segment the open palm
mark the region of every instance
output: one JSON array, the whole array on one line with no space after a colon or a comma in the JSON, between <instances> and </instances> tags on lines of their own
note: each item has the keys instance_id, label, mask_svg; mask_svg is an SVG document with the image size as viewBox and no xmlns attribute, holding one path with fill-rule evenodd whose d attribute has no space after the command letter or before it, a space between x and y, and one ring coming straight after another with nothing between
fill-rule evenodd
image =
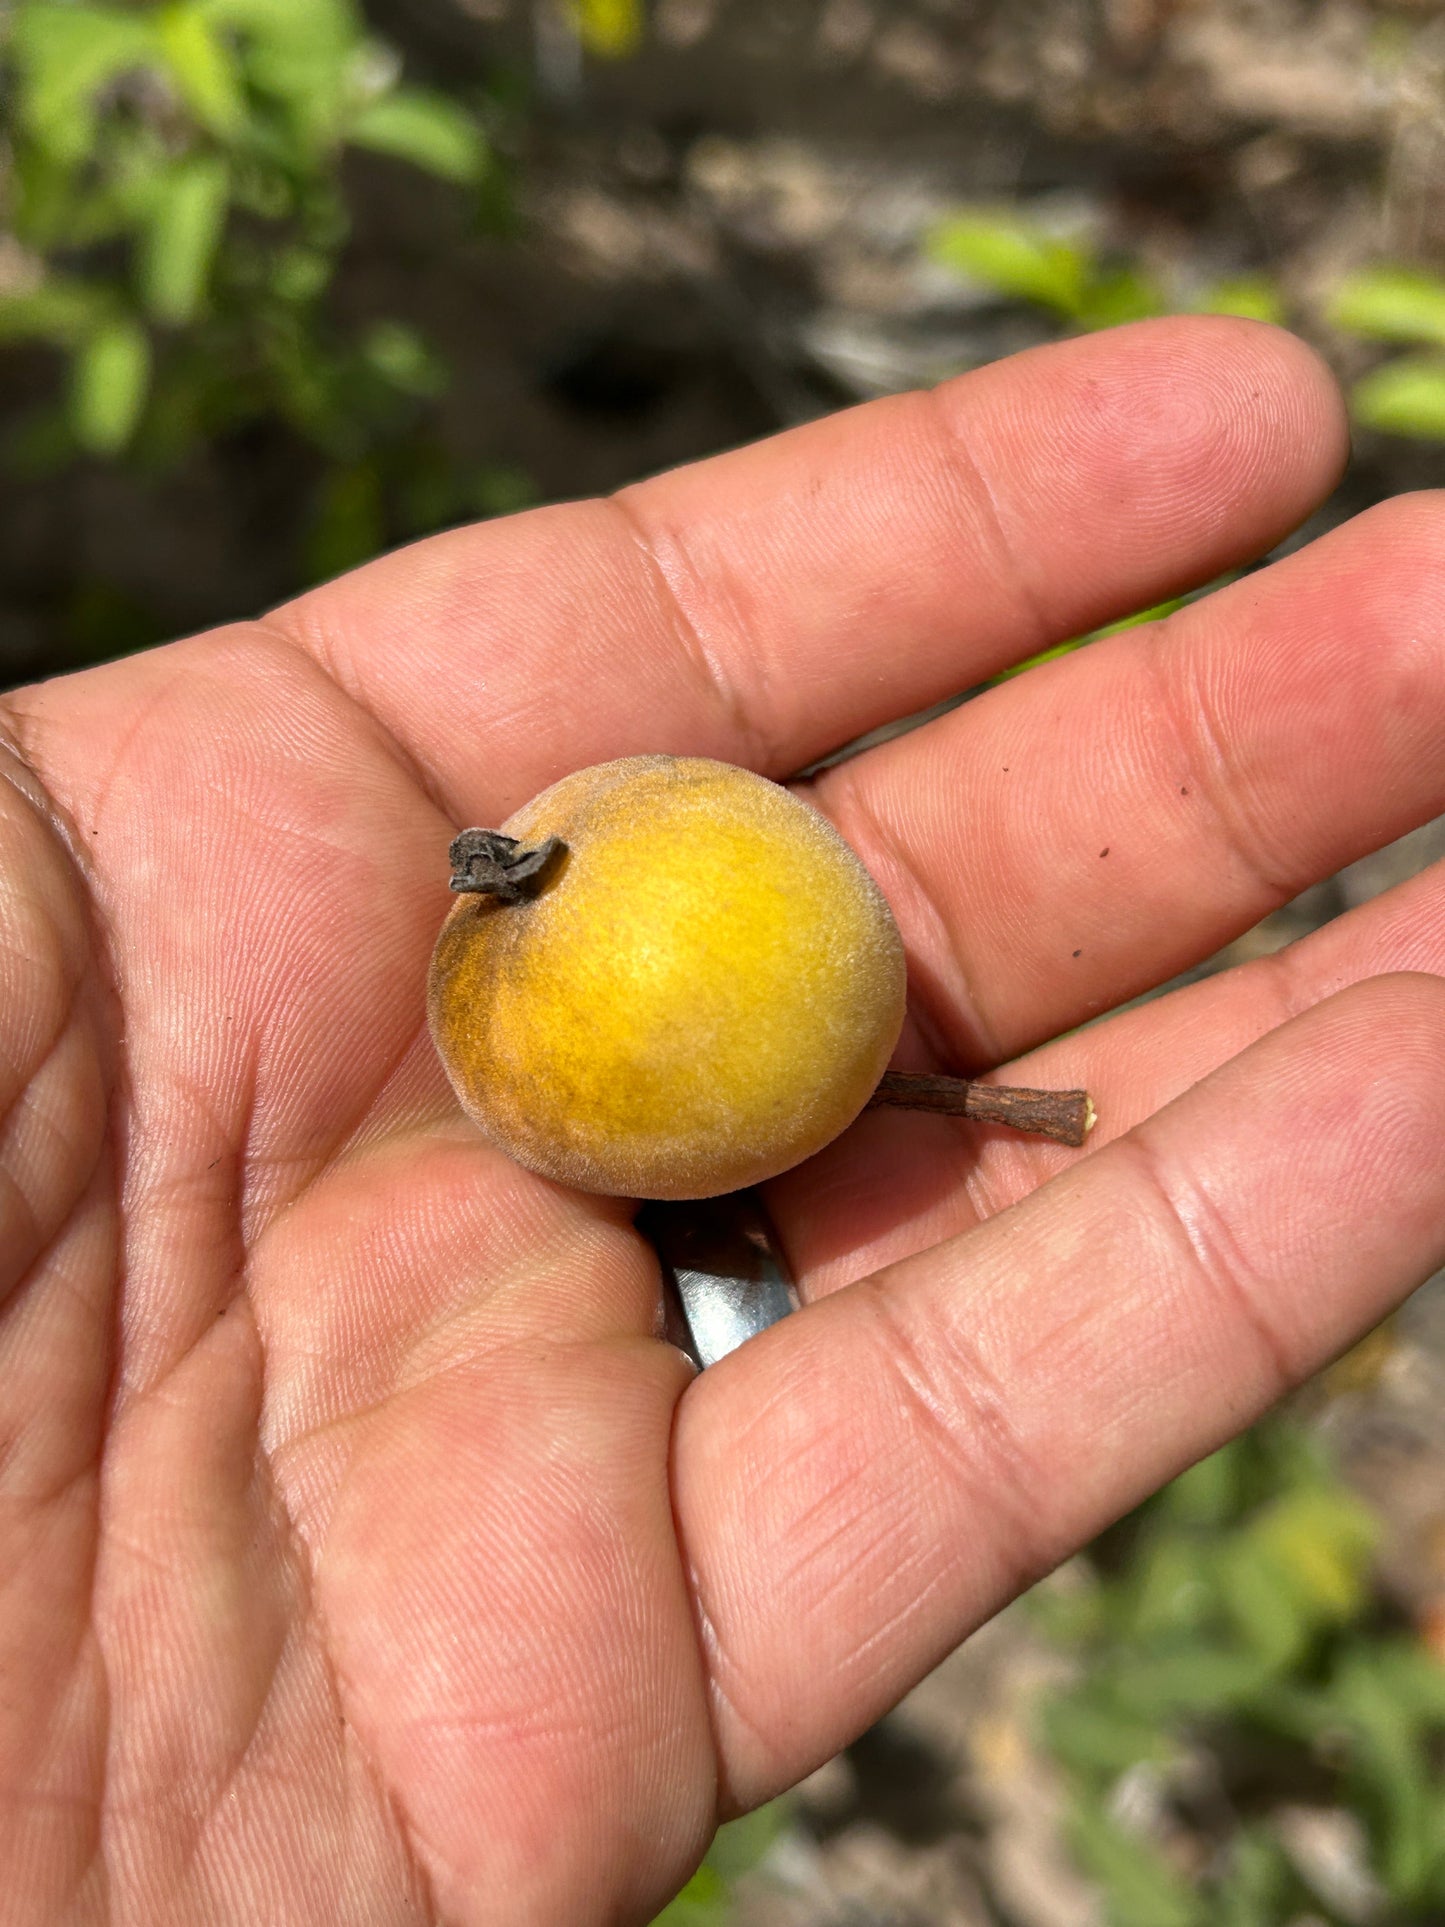
<instances>
[{"instance_id":1,"label":"open palm","mask_svg":"<svg viewBox=\"0 0 1445 1927\"><path fill-rule=\"evenodd\" d=\"M862 1729L1002 1600L1325 1360L1414 1286L1445 1254L1445 878L1429 873L1283 955L1071 1031L1205 955L1306 884L1445 808L1445 508L1402 499L1170 619L1057 661L804 786L860 852L894 905L911 957L903 1068L981 1069L1032 1051L1010 1080L1090 1086L1102 1120L1084 1155L926 1117L874 1112L768 1195L809 1307L699 1377L657 1334L658 1271L626 1204L567 1193L509 1164L460 1120L423 1032L423 984L456 825L495 822L569 768L643 750L711 755L784 777L853 736L1267 548L1331 486L1344 448L1338 400L1299 344L1251 323L1158 322L1020 357L926 395L883 402L598 502L447 535L382 560L273 616L10 697L0 841L0 1917L9 1922L642 1922L688 1874L718 1819L787 1785Z\"/></svg>"}]
</instances>

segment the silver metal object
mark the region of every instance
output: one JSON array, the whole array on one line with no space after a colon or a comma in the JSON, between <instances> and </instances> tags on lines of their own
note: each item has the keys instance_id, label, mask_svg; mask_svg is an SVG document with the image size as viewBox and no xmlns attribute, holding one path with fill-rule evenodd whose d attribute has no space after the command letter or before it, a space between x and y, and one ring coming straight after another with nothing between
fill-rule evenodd
<instances>
[{"instance_id":1,"label":"silver metal object","mask_svg":"<svg viewBox=\"0 0 1445 1927\"><path fill-rule=\"evenodd\" d=\"M702 1367L707 1367L799 1307L799 1299L777 1239L756 1192L738 1192L719 1199L644 1205L636 1224L657 1251L662 1270L667 1313L667 1336Z\"/></svg>"}]
</instances>

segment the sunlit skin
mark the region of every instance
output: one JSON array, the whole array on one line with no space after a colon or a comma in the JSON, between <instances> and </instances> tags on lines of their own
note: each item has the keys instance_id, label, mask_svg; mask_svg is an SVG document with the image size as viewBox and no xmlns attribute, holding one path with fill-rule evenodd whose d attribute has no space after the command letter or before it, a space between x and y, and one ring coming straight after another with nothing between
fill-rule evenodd
<instances>
[{"instance_id":1,"label":"sunlit skin","mask_svg":"<svg viewBox=\"0 0 1445 1927\"><path fill-rule=\"evenodd\" d=\"M879 402L623 493L446 535L380 561L269 617L13 695L0 815L0 1869L0 1920L18 1923L639 1924L686 1878L720 1817L768 1797L850 1740L1005 1599L1349 1343L1445 1258L1445 876L1431 870L1280 955L1078 1028L1211 952L1303 887L1445 808L1445 505L1397 500L1172 617L1051 663L805 786L883 887L908 947L911 1011L895 1063L1092 1090L1101 1119L1084 1152L923 1116L871 1112L768 1194L808 1306L699 1377L655 1335L657 1271L627 1206L538 1179L488 1146L457 1106L426 1034L423 989L457 826L498 823L566 771L632 753L704 754L782 779L858 733L1266 550L1330 490L1346 451L1339 397L1300 344L1254 323L1187 318L1035 351L924 394Z\"/></svg>"}]
</instances>

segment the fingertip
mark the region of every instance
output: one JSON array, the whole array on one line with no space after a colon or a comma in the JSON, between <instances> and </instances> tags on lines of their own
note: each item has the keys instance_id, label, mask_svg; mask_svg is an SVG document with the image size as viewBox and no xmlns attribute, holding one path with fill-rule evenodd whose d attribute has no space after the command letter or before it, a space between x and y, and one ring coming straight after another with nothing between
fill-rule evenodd
<instances>
[{"instance_id":1,"label":"fingertip","mask_svg":"<svg viewBox=\"0 0 1445 1927\"><path fill-rule=\"evenodd\" d=\"M988 366L933 391L938 410L989 480L996 510L1020 555L1041 524L1048 528L1047 569L1036 567L1036 599L1049 604L1060 580L1117 582L1142 554L1154 559L1159 576L1179 586L1185 573L1196 582L1260 555L1300 523L1334 487L1349 449L1343 401L1329 369L1310 346L1284 328L1232 316L1176 315L1135 322L1032 350Z\"/></svg>"},{"instance_id":2,"label":"fingertip","mask_svg":"<svg viewBox=\"0 0 1445 1927\"><path fill-rule=\"evenodd\" d=\"M1363 979L1326 998L1312 1014L1334 1026L1332 1054L1348 1074L1368 1073L1362 1103L1368 1108L1387 1091L1417 1093L1431 1169L1440 1169L1440 1145L1445 1136L1445 1076L1440 1075L1445 1056L1445 978L1423 971L1395 971Z\"/></svg>"},{"instance_id":3,"label":"fingertip","mask_svg":"<svg viewBox=\"0 0 1445 1927\"><path fill-rule=\"evenodd\" d=\"M1244 371L1252 369L1280 397L1283 425L1297 431L1301 481L1307 510L1332 491L1341 477L1350 456L1350 423L1344 391L1323 354L1291 329L1269 322L1236 316L1202 316L1189 318L1229 345Z\"/></svg>"},{"instance_id":4,"label":"fingertip","mask_svg":"<svg viewBox=\"0 0 1445 1927\"><path fill-rule=\"evenodd\" d=\"M1144 357L1156 380L1182 395L1197 394L1200 404L1183 420L1184 435L1197 422L1197 443L1183 442L1181 460L1191 453L1226 486L1255 497L1280 534L1297 525L1334 489L1350 456L1350 430L1344 395L1324 357L1299 335L1275 323L1231 315L1176 315L1127 325L1117 332L1133 337L1130 352Z\"/></svg>"},{"instance_id":5,"label":"fingertip","mask_svg":"<svg viewBox=\"0 0 1445 1927\"><path fill-rule=\"evenodd\" d=\"M1238 1249L1279 1244L1278 1200L1293 1198L1297 1243L1320 1253L1318 1316L1328 1324L1327 1299L1344 1319L1362 1322L1372 1300L1379 1315L1445 1258L1445 1172L1439 1151L1445 1138L1445 979L1425 972L1396 972L1348 984L1284 1022L1137 1128L1175 1169L1192 1173L1229 1206L1241 1229Z\"/></svg>"},{"instance_id":6,"label":"fingertip","mask_svg":"<svg viewBox=\"0 0 1445 1927\"><path fill-rule=\"evenodd\" d=\"M1333 1053L1340 1072L1340 1138L1350 1153L1338 1175L1336 1205L1362 1227L1377 1219L1374 1239L1384 1244L1376 1265L1387 1276L1391 1260L1413 1287L1445 1260L1445 1178L1442 1174L1441 1147L1445 1139L1445 1078L1440 1075L1445 1052L1445 980L1424 972L1398 972L1367 979L1331 997L1320 1009L1335 1025Z\"/></svg>"},{"instance_id":7,"label":"fingertip","mask_svg":"<svg viewBox=\"0 0 1445 1927\"><path fill-rule=\"evenodd\" d=\"M1341 1027L1336 1036L1336 1054L1359 1064L1355 1052L1382 1071L1402 1056L1411 1061L1424 1048L1422 1067L1429 1073L1429 1082L1440 1087L1441 1103L1445 1107L1445 1077L1440 1077L1442 1033L1445 1028L1445 978L1423 970L1399 970L1362 978L1333 992L1303 1014L1303 1021Z\"/></svg>"}]
</instances>

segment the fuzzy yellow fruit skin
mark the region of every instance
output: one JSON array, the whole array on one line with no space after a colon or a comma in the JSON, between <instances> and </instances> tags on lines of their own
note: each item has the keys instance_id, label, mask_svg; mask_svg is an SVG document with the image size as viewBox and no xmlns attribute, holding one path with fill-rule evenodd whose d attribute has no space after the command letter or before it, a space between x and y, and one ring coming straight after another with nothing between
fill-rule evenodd
<instances>
[{"instance_id":1,"label":"fuzzy yellow fruit skin","mask_svg":"<svg viewBox=\"0 0 1445 1927\"><path fill-rule=\"evenodd\" d=\"M904 1019L905 969L901 941L886 902L856 856L823 817L773 782L712 760L643 756L583 769L548 788L501 827L528 846L556 834L568 846L536 897L515 905L476 895L460 896L440 933L429 976L429 1017L435 1044L464 1108L492 1141L534 1172L590 1192L659 1199L708 1197L764 1180L815 1153L858 1115L886 1067Z\"/></svg>"}]
</instances>

